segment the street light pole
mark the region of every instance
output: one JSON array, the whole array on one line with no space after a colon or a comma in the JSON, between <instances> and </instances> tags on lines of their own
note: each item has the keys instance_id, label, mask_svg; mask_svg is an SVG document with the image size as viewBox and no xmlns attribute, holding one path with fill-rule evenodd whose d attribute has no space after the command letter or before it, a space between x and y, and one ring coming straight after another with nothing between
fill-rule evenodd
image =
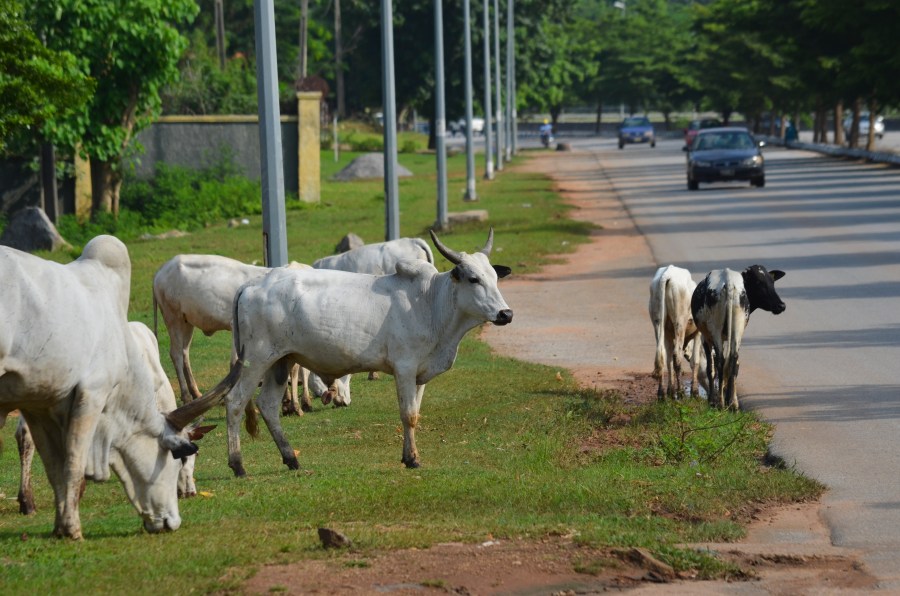
<instances>
[{"instance_id":1,"label":"street light pole","mask_svg":"<svg viewBox=\"0 0 900 596\"><path fill-rule=\"evenodd\" d=\"M514 149L515 142L513 126L513 122L515 117L515 100L513 90L513 63L514 29L513 19L514 11L514 0L507 0L507 26L506 77L507 93L506 98L507 128L506 157L507 161L511 160Z\"/></svg>"},{"instance_id":2,"label":"street light pole","mask_svg":"<svg viewBox=\"0 0 900 596\"><path fill-rule=\"evenodd\" d=\"M499 13L499 5L498 0L494 0L494 23L495 85L496 111L497 147L497 160L496 167L497 171L503 171L504 153L503 108L501 95L502 81L500 74Z\"/></svg>"},{"instance_id":3,"label":"street light pole","mask_svg":"<svg viewBox=\"0 0 900 596\"><path fill-rule=\"evenodd\" d=\"M273 0L254 0L254 24L256 41L258 105L261 160L261 172L263 215L264 264L268 267L276 267L286 265L288 261L282 150L278 88Z\"/></svg>"},{"instance_id":4,"label":"street light pole","mask_svg":"<svg viewBox=\"0 0 900 596\"><path fill-rule=\"evenodd\" d=\"M382 0L381 7L382 29L382 68L383 88L384 160L385 214L385 241L399 239L399 196L397 174L397 128L393 49L392 20L392 0Z\"/></svg>"},{"instance_id":5,"label":"street light pole","mask_svg":"<svg viewBox=\"0 0 900 596\"><path fill-rule=\"evenodd\" d=\"M447 229L448 223L446 144L446 126L445 103L443 39L442 8L442 0L434 0L435 64L435 74L436 82L435 91L436 99L435 126L435 144L437 164L437 216L436 227L440 230Z\"/></svg>"},{"instance_id":6,"label":"street light pole","mask_svg":"<svg viewBox=\"0 0 900 596\"><path fill-rule=\"evenodd\" d=\"M493 151L492 140L493 135L492 126L491 80L490 65L490 31L489 0L483 0L484 57L484 67L485 127L484 131L485 137L485 173L484 178L488 180L493 180L494 176Z\"/></svg>"},{"instance_id":7,"label":"street light pole","mask_svg":"<svg viewBox=\"0 0 900 596\"><path fill-rule=\"evenodd\" d=\"M464 24L464 50L465 106L466 128L466 150L467 178L466 191L464 197L464 201L477 201L475 182L474 141L473 137L474 133L472 124L473 116L473 103L471 46L470 0L463 0Z\"/></svg>"}]
</instances>

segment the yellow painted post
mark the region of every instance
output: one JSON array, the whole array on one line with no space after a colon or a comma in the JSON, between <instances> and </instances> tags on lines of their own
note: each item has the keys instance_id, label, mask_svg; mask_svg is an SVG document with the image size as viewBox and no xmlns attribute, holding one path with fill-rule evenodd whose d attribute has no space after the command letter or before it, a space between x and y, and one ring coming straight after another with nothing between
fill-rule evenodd
<instances>
[{"instance_id":1,"label":"yellow painted post","mask_svg":"<svg viewBox=\"0 0 900 596\"><path fill-rule=\"evenodd\" d=\"M74 162L75 178L75 213L78 220L83 221L89 219L91 215L92 201L92 186L90 170L90 160L80 157L80 147L76 147Z\"/></svg>"},{"instance_id":2,"label":"yellow painted post","mask_svg":"<svg viewBox=\"0 0 900 596\"><path fill-rule=\"evenodd\" d=\"M321 92L297 92L298 110L298 194L301 201L317 204L320 200L320 112Z\"/></svg>"}]
</instances>

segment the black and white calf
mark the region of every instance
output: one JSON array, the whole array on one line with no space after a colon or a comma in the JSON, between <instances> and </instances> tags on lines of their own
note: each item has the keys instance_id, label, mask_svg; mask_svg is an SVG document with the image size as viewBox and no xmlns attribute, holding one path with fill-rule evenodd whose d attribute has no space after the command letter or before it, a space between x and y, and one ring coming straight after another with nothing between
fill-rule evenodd
<instances>
[{"instance_id":1,"label":"black and white calf","mask_svg":"<svg viewBox=\"0 0 900 596\"><path fill-rule=\"evenodd\" d=\"M742 338L751 313L758 308L777 314L782 313L786 307L775 290L774 283L786 274L779 270L768 271L762 265L752 265L740 273L727 269L711 271L692 293L691 308L694 321L701 333L704 351L708 362L709 403L724 408L727 398L730 408L739 409L735 383L739 366L738 354ZM714 369L716 384L712 385Z\"/></svg>"}]
</instances>

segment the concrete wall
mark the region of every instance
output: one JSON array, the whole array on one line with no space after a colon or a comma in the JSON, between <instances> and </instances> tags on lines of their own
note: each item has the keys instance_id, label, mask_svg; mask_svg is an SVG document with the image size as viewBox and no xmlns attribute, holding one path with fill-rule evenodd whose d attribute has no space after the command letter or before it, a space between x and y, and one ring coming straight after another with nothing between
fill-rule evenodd
<instances>
[{"instance_id":1,"label":"concrete wall","mask_svg":"<svg viewBox=\"0 0 900 596\"><path fill-rule=\"evenodd\" d=\"M216 163L225 155L229 155L242 174L251 179L260 180L260 153L258 119L254 116L167 116L160 119L137 135L136 139L145 150L133 159L136 174L142 178L151 178L157 163L200 169ZM285 191L296 193L298 189L298 126L296 117L281 117L281 130Z\"/></svg>"}]
</instances>

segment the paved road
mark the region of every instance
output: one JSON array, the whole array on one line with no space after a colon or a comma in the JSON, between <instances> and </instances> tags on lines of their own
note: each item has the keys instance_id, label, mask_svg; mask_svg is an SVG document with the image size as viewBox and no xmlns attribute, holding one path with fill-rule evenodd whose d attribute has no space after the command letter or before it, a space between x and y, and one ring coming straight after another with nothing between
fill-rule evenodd
<instances>
[{"instance_id":1,"label":"paved road","mask_svg":"<svg viewBox=\"0 0 900 596\"><path fill-rule=\"evenodd\" d=\"M788 272L777 286L788 307L779 317L761 311L754 313L742 347L739 389L744 405L757 410L776 425L773 450L804 472L830 486L823 507L835 544L864 550L866 563L889 590L900 590L900 303L900 169L833 159L805 152L772 148L767 151L767 187L758 190L743 184L702 185L699 192L687 192L680 141L661 141L655 149L636 145L619 152L612 139L573 141L580 148L596 150L599 164L646 238L658 264L675 263L690 269L698 280L710 269L727 266L738 269L756 262Z\"/></svg>"}]
</instances>

